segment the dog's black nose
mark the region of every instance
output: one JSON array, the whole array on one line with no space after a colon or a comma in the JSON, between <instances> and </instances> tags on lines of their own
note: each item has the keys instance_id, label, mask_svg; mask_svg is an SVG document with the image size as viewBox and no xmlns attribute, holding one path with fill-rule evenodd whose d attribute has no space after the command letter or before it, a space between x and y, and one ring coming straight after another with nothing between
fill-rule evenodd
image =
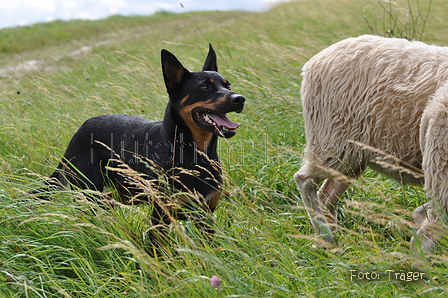
<instances>
[{"instance_id":1,"label":"dog's black nose","mask_svg":"<svg viewBox=\"0 0 448 298\"><path fill-rule=\"evenodd\" d=\"M235 112L237 113L241 113L244 108L245 98L245 97L239 94L235 93L230 96L230 102L235 105Z\"/></svg>"},{"instance_id":2,"label":"dog's black nose","mask_svg":"<svg viewBox=\"0 0 448 298\"><path fill-rule=\"evenodd\" d=\"M233 94L230 99L232 103L233 103L237 105L244 105L245 101L245 97L239 94Z\"/></svg>"}]
</instances>

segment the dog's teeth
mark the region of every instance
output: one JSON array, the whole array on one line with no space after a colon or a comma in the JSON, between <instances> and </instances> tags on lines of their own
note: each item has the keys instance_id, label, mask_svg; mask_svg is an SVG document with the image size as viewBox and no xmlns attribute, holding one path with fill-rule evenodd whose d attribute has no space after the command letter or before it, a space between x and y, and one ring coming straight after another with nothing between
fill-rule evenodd
<instances>
[{"instance_id":1,"label":"dog's teeth","mask_svg":"<svg viewBox=\"0 0 448 298\"><path fill-rule=\"evenodd\" d=\"M218 127L217 123L212 119L209 117L209 113L201 111L202 112L197 112L197 117L203 121L204 123Z\"/></svg>"},{"instance_id":2,"label":"dog's teeth","mask_svg":"<svg viewBox=\"0 0 448 298\"><path fill-rule=\"evenodd\" d=\"M203 118L208 124L215 125L215 122L211 119L207 113L204 113L204 117Z\"/></svg>"},{"instance_id":3,"label":"dog's teeth","mask_svg":"<svg viewBox=\"0 0 448 298\"><path fill-rule=\"evenodd\" d=\"M220 128L224 131L230 132L235 130L232 129L229 129L223 126Z\"/></svg>"}]
</instances>

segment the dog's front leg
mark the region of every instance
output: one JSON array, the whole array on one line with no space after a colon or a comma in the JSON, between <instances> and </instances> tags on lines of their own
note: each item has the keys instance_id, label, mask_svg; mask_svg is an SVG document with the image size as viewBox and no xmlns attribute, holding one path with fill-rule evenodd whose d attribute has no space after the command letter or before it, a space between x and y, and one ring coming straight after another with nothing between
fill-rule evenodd
<instances>
[{"instance_id":1,"label":"dog's front leg","mask_svg":"<svg viewBox=\"0 0 448 298\"><path fill-rule=\"evenodd\" d=\"M150 217L151 227L146 233L147 239L148 237L150 247L148 249L148 253L151 255L160 255L160 250L165 247L168 247L169 240L168 237L168 226L171 222L167 214L167 211L161 206L164 202L155 202L153 211Z\"/></svg>"}]
</instances>

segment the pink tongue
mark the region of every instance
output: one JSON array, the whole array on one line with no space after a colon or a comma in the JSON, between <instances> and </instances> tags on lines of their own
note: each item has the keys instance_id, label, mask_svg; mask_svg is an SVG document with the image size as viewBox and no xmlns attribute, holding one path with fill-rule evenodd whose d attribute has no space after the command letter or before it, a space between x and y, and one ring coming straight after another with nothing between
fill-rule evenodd
<instances>
[{"instance_id":1,"label":"pink tongue","mask_svg":"<svg viewBox=\"0 0 448 298\"><path fill-rule=\"evenodd\" d=\"M210 118L219 126L223 126L227 128L228 129L235 129L239 127L241 125L238 123L232 122L231 120L227 118L225 114L210 114L212 113L208 114L209 118Z\"/></svg>"}]
</instances>

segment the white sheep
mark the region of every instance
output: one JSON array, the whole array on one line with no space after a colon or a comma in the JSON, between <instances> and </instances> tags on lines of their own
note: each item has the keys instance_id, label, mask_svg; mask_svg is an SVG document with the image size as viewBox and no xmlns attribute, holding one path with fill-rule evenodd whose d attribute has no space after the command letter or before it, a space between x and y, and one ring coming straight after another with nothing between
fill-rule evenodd
<instances>
[{"instance_id":1,"label":"white sheep","mask_svg":"<svg viewBox=\"0 0 448 298\"><path fill-rule=\"evenodd\" d=\"M448 48L402 39L366 35L355 38L345 39L325 49L313 57L304 65L301 93L307 143L305 151L304 164L294 177L314 227L323 238L331 243L334 239L333 233L337 225L337 206L339 198L352 182L360 176L368 166L377 171L406 184L424 184L426 192L433 201L418 208L414 213L416 222L421 224L417 233L425 251L429 253L443 234L441 220L445 218L448 207L448 82Z\"/></svg>"}]
</instances>

